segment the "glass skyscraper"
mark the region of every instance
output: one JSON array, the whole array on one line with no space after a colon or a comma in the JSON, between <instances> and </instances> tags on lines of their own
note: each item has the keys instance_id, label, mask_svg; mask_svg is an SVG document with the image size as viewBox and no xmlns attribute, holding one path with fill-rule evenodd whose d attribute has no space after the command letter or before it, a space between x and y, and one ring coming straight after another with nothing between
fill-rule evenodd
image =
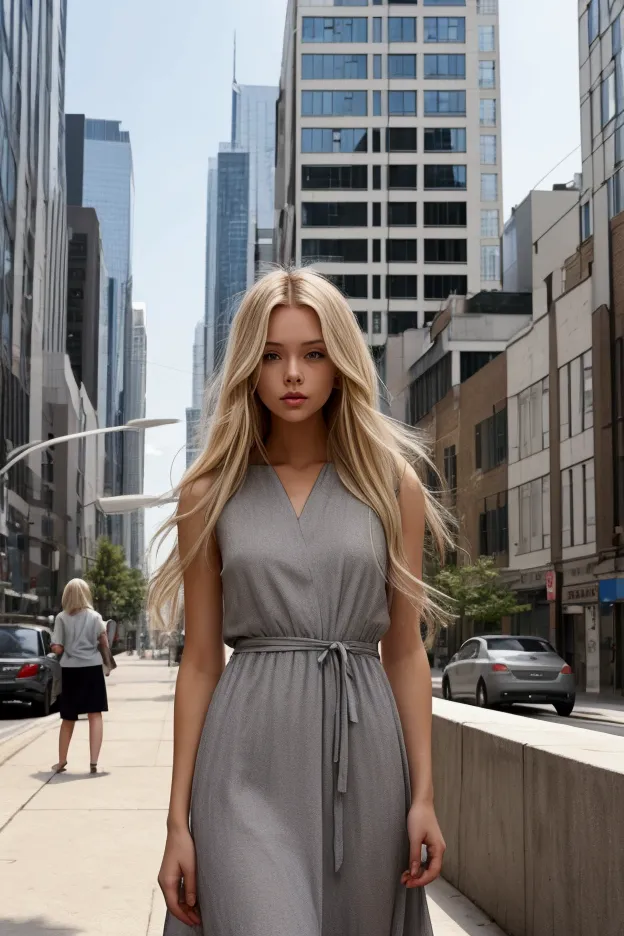
<instances>
[{"instance_id":1,"label":"glass skyscraper","mask_svg":"<svg viewBox=\"0 0 624 936\"><path fill-rule=\"evenodd\" d=\"M231 321L237 306L237 301L244 292L248 284L248 256L250 216L249 207L249 153L229 144L221 144L218 159L217 214L217 250L215 304L215 364L219 364L223 358Z\"/></svg>"}]
</instances>

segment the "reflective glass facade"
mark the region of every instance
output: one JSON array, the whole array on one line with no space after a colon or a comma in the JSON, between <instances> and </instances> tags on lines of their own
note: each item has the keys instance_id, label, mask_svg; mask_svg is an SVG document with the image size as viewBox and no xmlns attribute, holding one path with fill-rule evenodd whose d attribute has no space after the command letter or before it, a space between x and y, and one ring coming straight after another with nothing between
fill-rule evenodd
<instances>
[{"instance_id":1,"label":"reflective glass facade","mask_svg":"<svg viewBox=\"0 0 624 936\"><path fill-rule=\"evenodd\" d=\"M218 156L217 252L217 271L215 306L215 360L218 365L224 353L230 324L235 311L237 299L243 294L247 286L248 242L250 218L249 203L250 187L249 183L250 169L249 153L223 144Z\"/></svg>"}]
</instances>

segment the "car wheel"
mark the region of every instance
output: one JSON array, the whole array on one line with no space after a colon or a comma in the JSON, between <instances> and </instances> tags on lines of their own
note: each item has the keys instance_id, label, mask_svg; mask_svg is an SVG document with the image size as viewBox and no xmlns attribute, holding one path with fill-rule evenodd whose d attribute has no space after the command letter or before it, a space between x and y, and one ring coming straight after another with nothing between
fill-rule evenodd
<instances>
[{"instance_id":1,"label":"car wheel","mask_svg":"<svg viewBox=\"0 0 624 936\"><path fill-rule=\"evenodd\" d=\"M484 681L480 680L477 686L476 695L476 703L478 707L486 708L488 705L488 700L487 691Z\"/></svg>"},{"instance_id":2,"label":"car wheel","mask_svg":"<svg viewBox=\"0 0 624 936\"><path fill-rule=\"evenodd\" d=\"M46 717L50 714L52 690L49 683L45 691L44 696L42 701L35 703L35 710L40 717Z\"/></svg>"},{"instance_id":3,"label":"car wheel","mask_svg":"<svg viewBox=\"0 0 624 936\"><path fill-rule=\"evenodd\" d=\"M443 698L448 701L452 701L453 699L450 684L448 677L444 677L442 684L442 690Z\"/></svg>"},{"instance_id":4,"label":"car wheel","mask_svg":"<svg viewBox=\"0 0 624 936\"><path fill-rule=\"evenodd\" d=\"M559 716L566 717L570 716L573 710L574 706L574 702L563 702L559 703L555 703L554 707L556 711Z\"/></svg>"}]
</instances>

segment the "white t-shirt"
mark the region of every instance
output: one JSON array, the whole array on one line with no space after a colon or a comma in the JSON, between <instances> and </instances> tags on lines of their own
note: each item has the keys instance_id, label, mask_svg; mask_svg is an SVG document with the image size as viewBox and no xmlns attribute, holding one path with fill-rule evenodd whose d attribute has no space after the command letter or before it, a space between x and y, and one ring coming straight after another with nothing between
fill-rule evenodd
<instances>
[{"instance_id":1,"label":"white t-shirt","mask_svg":"<svg viewBox=\"0 0 624 936\"><path fill-rule=\"evenodd\" d=\"M107 630L100 614L92 609L87 608L73 614L62 612L56 617L52 643L63 645L64 651L61 661L61 667L85 667L102 665L103 661L99 649L98 638Z\"/></svg>"}]
</instances>

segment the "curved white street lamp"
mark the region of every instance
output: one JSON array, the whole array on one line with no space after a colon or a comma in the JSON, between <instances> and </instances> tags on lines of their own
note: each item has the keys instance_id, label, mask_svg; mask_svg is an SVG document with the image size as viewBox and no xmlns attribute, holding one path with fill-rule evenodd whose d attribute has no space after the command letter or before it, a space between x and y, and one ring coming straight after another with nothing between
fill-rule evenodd
<instances>
[{"instance_id":1,"label":"curved white street lamp","mask_svg":"<svg viewBox=\"0 0 624 936\"><path fill-rule=\"evenodd\" d=\"M124 431L142 431L147 429L180 423L181 419L164 419L140 418L131 420L126 424L119 426L105 427L84 431L29 444L20 447L12 452L8 460L0 470L0 477L3 477L17 463L37 451L44 450L60 443L93 436Z\"/></svg>"},{"instance_id":2,"label":"curved white street lamp","mask_svg":"<svg viewBox=\"0 0 624 936\"><path fill-rule=\"evenodd\" d=\"M128 513L145 508L161 506L166 504L173 503L177 500L177 495L172 491L160 495L138 494L130 494L104 497L98 498L96 502L99 508L104 514L108 515Z\"/></svg>"}]
</instances>

